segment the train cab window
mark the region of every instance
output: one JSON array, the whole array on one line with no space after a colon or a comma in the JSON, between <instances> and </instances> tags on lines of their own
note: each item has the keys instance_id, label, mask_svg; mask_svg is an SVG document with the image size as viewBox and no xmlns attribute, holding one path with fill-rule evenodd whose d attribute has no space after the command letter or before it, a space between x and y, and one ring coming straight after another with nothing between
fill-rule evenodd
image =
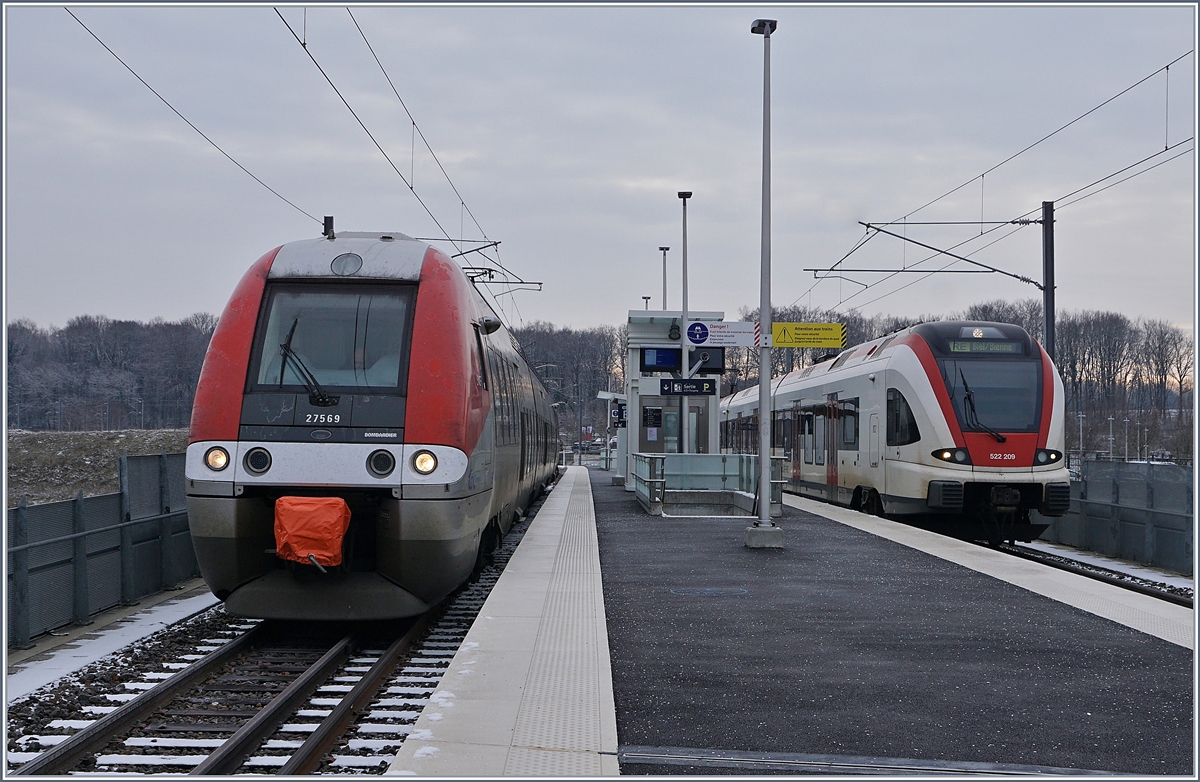
<instances>
[{"instance_id":1,"label":"train cab window","mask_svg":"<svg viewBox=\"0 0 1200 782\"><path fill-rule=\"evenodd\" d=\"M859 401L857 397L839 402L839 422L840 436L839 449L857 451L859 447L859 418L858 411Z\"/></svg>"},{"instance_id":2,"label":"train cab window","mask_svg":"<svg viewBox=\"0 0 1200 782\"><path fill-rule=\"evenodd\" d=\"M343 390L370 389L372 393L402 392L406 364L412 293L410 286L321 285L300 283L277 283L269 285L264 315L258 327L251 375L257 388L306 387L305 372L322 387Z\"/></svg>"},{"instance_id":3,"label":"train cab window","mask_svg":"<svg viewBox=\"0 0 1200 782\"><path fill-rule=\"evenodd\" d=\"M921 436L915 418L909 405L900 391L894 388L887 389L886 442L887 446L897 446L910 444L919 441Z\"/></svg>"}]
</instances>

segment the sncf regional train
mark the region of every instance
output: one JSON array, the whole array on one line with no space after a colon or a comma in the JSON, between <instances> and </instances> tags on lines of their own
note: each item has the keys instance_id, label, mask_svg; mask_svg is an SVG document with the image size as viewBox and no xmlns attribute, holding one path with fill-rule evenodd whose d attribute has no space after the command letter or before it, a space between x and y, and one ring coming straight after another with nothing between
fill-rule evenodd
<instances>
[{"instance_id":1,"label":"sncf regional train","mask_svg":"<svg viewBox=\"0 0 1200 782\"><path fill-rule=\"evenodd\" d=\"M384 619L420 614L473 575L504 532L554 477L558 425L546 392L522 356L515 341L460 268L441 251L399 233L332 233L323 238L291 242L266 253L242 278L220 318L205 359L195 399L186 464L189 525L203 578L233 615L293 619Z\"/></svg>"},{"instance_id":2,"label":"sncf regional train","mask_svg":"<svg viewBox=\"0 0 1200 782\"><path fill-rule=\"evenodd\" d=\"M927 323L845 350L834 359L791 373L772 383L772 453L784 457L788 491L970 539L1032 541L1048 526L1030 520L1030 510L1045 516L1061 516L1070 506L1069 474L1064 461L1064 401L1062 380L1042 347L1019 327L1008 324L960 321ZM757 387L724 399L721 407L722 447L732 452L758 452Z\"/></svg>"}]
</instances>

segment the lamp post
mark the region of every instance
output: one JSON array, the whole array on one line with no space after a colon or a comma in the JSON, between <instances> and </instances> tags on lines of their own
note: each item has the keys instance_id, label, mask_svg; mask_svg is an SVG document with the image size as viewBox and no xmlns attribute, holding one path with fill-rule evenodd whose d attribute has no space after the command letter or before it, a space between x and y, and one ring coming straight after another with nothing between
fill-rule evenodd
<instances>
[{"instance_id":1,"label":"lamp post","mask_svg":"<svg viewBox=\"0 0 1200 782\"><path fill-rule=\"evenodd\" d=\"M1128 427L1129 419L1126 417L1124 420L1125 427L1124 440L1124 461L1128 462Z\"/></svg>"},{"instance_id":2,"label":"lamp post","mask_svg":"<svg viewBox=\"0 0 1200 782\"><path fill-rule=\"evenodd\" d=\"M642 297L644 301L645 305L644 309L648 311L648 305L651 298L650 296L642 296Z\"/></svg>"},{"instance_id":3,"label":"lamp post","mask_svg":"<svg viewBox=\"0 0 1200 782\"><path fill-rule=\"evenodd\" d=\"M758 520L746 532L746 546L753 548L782 548L782 529L773 525L770 519L771 484L770 434L771 430L770 386L771 365L770 360L771 310L770 287L771 261L771 199L770 74L770 38L777 26L776 20L758 19L752 24L751 33L764 36L762 204L760 298L759 401L759 497Z\"/></svg>"},{"instance_id":4,"label":"lamp post","mask_svg":"<svg viewBox=\"0 0 1200 782\"><path fill-rule=\"evenodd\" d=\"M667 252L671 249L667 246L660 246L659 249L663 254L663 301L662 308L665 312L667 308Z\"/></svg>"},{"instance_id":5,"label":"lamp post","mask_svg":"<svg viewBox=\"0 0 1200 782\"><path fill-rule=\"evenodd\" d=\"M688 310L687 244L687 213L686 209L687 201L692 195L692 191L679 191L678 196L682 201L682 303L681 332L683 337L682 342L682 370L686 378L690 370L690 342L686 334L689 319ZM680 395L679 409L680 413L679 433L680 453L688 454L689 448L688 403L685 395Z\"/></svg>"},{"instance_id":6,"label":"lamp post","mask_svg":"<svg viewBox=\"0 0 1200 782\"><path fill-rule=\"evenodd\" d=\"M1111 415L1108 419L1110 424L1109 443L1109 461L1112 461L1113 451L1113 423L1114 419Z\"/></svg>"}]
</instances>

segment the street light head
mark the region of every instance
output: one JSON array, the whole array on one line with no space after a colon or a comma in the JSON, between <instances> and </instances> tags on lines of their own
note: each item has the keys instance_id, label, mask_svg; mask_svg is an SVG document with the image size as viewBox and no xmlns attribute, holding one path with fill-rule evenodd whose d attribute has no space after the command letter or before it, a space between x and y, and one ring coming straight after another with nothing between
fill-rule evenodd
<instances>
[{"instance_id":1,"label":"street light head","mask_svg":"<svg viewBox=\"0 0 1200 782\"><path fill-rule=\"evenodd\" d=\"M760 19L754 21L751 29L751 33L764 35L769 37L775 30L777 26L777 21L768 19Z\"/></svg>"},{"instance_id":2,"label":"street light head","mask_svg":"<svg viewBox=\"0 0 1200 782\"><path fill-rule=\"evenodd\" d=\"M678 191L678 197L686 200L692 196L692 191Z\"/></svg>"},{"instance_id":3,"label":"street light head","mask_svg":"<svg viewBox=\"0 0 1200 782\"><path fill-rule=\"evenodd\" d=\"M659 249L660 251L665 252L669 251L670 247L664 246L660 246Z\"/></svg>"}]
</instances>

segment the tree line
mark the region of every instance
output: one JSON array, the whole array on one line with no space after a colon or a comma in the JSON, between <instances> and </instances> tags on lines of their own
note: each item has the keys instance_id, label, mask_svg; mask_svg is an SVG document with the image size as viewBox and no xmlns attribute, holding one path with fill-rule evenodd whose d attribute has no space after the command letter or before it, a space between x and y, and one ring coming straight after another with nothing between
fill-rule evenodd
<instances>
[{"instance_id":1,"label":"tree line","mask_svg":"<svg viewBox=\"0 0 1200 782\"><path fill-rule=\"evenodd\" d=\"M145 323L92 316L75 317L62 328L42 328L26 318L8 324L8 425L13 428L77 430L186 427L204 354L217 320L212 314L199 313L174 323L159 319ZM1066 387L1067 449L1124 458L1127 443L1130 458L1170 454L1189 460L1192 455L1193 348L1191 335L1163 320L1127 317L1113 312L1084 310L1059 312L1055 328L1056 362ZM567 444L578 439L577 426L592 427L599 437L609 424L607 403L596 398L599 391L621 392L626 381L628 342L626 325L573 329L538 321L514 329L513 336L558 406L562 436ZM951 319L998 321L1020 325L1041 342L1043 338L1042 305L1037 299L1009 301L999 299L975 304L960 312L912 317L839 312L801 306L772 308L775 322L843 322L850 346L924 322ZM728 348L722 390L723 394L757 384L757 351L749 348ZM819 362L834 352L821 349L772 349L772 377ZM739 319L757 321L757 309L742 308Z\"/></svg>"},{"instance_id":2,"label":"tree line","mask_svg":"<svg viewBox=\"0 0 1200 782\"><path fill-rule=\"evenodd\" d=\"M1065 387L1067 449L1115 459L1148 457L1192 459L1194 356L1192 336L1164 320L1149 318L1132 319L1111 311L1081 310L1055 313L1055 360ZM805 307L772 308L773 321L845 323L849 347L924 322L943 320L976 320L1009 323L1023 327L1039 342L1045 341L1042 302L1036 299L1010 301L999 299L974 304L960 312L911 318L886 315L866 317L857 312L842 313ZM725 387L736 390L758 383L758 355L754 348L727 349ZM772 349L772 377L821 361L834 352L822 349ZM738 315L744 321L757 321L758 309L743 308Z\"/></svg>"},{"instance_id":3,"label":"tree line","mask_svg":"<svg viewBox=\"0 0 1200 782\"><path fill-rule=\"evenodd\" d=\"M174 323L158 318L147 323L109 319L103 316L82 316L71 319L64 328L43 328L27 318L11 322L7 326L8 427L41 430L81 430L183 428L189 425L192 402L204 355L218 318L200 312Z\"/></svg>"}]
</instances>

